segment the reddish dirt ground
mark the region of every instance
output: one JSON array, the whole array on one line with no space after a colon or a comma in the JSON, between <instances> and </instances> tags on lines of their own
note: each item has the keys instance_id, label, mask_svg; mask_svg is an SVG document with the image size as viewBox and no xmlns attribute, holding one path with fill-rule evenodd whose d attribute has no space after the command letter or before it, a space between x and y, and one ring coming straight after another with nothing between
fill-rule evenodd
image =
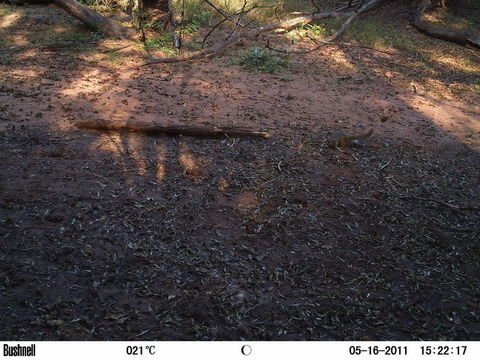
<instances>
[{"instance_id":1,"label":"reddish dirt ground","mask_svg":"<svg viewBox=\"0 0 480 360\"><path fill-rule=\"evenodd\" d=\"M224 57L184 64L135 67L142 59L126 48L124 64L95 60L98 54L66 54L63 49L9 48L10 61L0 63L0 310L0 338L12 340L415 340L480 340L480 154L480 97L478 92L453 93L442 87L432 92L397 56L352 46L331 47L311 54L292 57L286 74L252 74L229 62L243 49L232 49ZM74 121L87 118L189 125L238 125L271 132L268 140L169 138L89 132L75 129ZM0 21L3 30L21 44L51 25L27 18L22 22L11 17ZM374 137L343 152L327 147L333 132L361 133L373 127ZM471 51L452 45L445 45L448 52Z\"/></svg>"}]
</instances>

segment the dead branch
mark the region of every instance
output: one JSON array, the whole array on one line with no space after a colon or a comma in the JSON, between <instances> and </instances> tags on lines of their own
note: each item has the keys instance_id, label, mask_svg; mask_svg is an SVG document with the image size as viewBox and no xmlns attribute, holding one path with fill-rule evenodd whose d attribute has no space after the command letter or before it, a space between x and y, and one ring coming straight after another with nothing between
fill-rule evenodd
<instances>
[{"instance_id":1,"label":"dead branch","mask_svg":"<svg viewBox=\"0 0 480 360\"><path fill-rule=\"evenodd\" d=\"M140 67L158 63L170 63L177 62L186 61L199 58L208 58L217 55L225 49L233 44L240 38L242 34L238 33L229 39L215 45L207 48L182 55L169 57L161 58L150 56L147 58L150 60L140 65Z\"/></svg>"},{"instance_id":2,"label":"dead branch","mask_svg":"<svg viewBox=\"0 0 480 360\"><path fill-rule=\"evenodd\" d=\"M214 56L232 45L242 37L253 38L258 36L264 32L282 28L287 29L291 28L301 23L306 24L319 19L339 16L340 14L336 12L324 12L326 13L312 14L306 16L302 16L289 20L276 22L263 27L258 28L248 32L238 33L232 36L227 40L213 46L187 54L176 56L163 58L159 58L151 56L148 57L148 61L139 66L145 66L160 63L168 63L184 61L200 58L206 58Z\"/></svg>"},{"instance_id":3,"label":"dead branch","mask_svg":"<svg viewBox=\"0 0 480 360\"><path fill-rule=\"evenodd\" d=\"M247 7L249 1L244 0L242 7L239 11L231 14L217 7L208 0L203 0L211 6L219 13L223 16L223 19L221 20L208 31L202 42L202 50L204 47L204 45L208 37L223 23L227 21L231 21L235 23L235 27L231 33L227 36L226 41L235 33L236 33L239 27L243 28L247 28L253 21L248 22L244 19L249 13L254 12L260 9L270 8L275 7L275 15L279 18L276 11L279 5L279 4L268 5L262 6L255 3L249 7Z\"/></svg>"},{"instance_id":4,"label":"dead branch","mask_svg":"<svg viewBox=\"0 0 480 360\"><path fill-rule=\"evenodd\" d=\"M315 51L327 44L329 44L336 40L347 28L356 17L365 12L374 8L386 0L370 0L370 1L362 5L357 11L350 15L350 16L336 32L325 40L316 39L314 40L321 43L318 46L312 49L300 50L287 50L272 48L267 43L267 47L273 50L285 53L307 53Z\"/></svg>"},{"instance_id":5,"label":"dead branch","mask_svg":"<svg viewBox=\"0 0 480 360\"><path fill-rule=\"evenodd\" d=\"M326 45L335 45L328 42L324 42L320 40L316 39L315 40L317 43L320 42L316 47L309 49L297 49L289 50L278 48L272 47L268 39L265 47L270 50L286 54L304 54L308 53L313 52Z\"/></svg>"},{"instance_id":6,"label":"dead branch","mask_svg":"<svg viewBox=\"0 0 480 360\"><path fill-rule=\"evenodd\" d=\"M202 50L205 46L205 43L210 35L221 25L226 21L229 20L226 18L224 18L221 20L210 29L207 33L203 39L202 44Z\"/></svg>"},{"instance_id":7,"label":"dead branch","mask_svg":"<svg viewBox=\"0 0 480 360\"><path fill-rule=\"evenodd\" d=\"M343 14L335 11L331 11L329 12L325 12L306 15L297 17L292 19L281 21L276 22L260 27L254 31L252 35L257 36L264 32L270 31L278 29L289 29L294 27L300 24L304 24L305 25L317 20L328 18L341 16Z\"/></svg>"},{"instance_id":8,"label":"dead branch","mask_svg":"<svg viewBox=\"0 0 480 360\"><path fill-rule=\"evenodd\" d=\"M214 30L216 30L219 25L220 27L220 25L228 20L227 18L224 18L221 20L214 26L208 31L203 40L201 45L202 49L203 49L207 39L212 34Z\"/></svg>"},{"instance_id":9,"label":"dead branch","mask_svg":"<svg viewBox=\"0 0 480 360\"><path fill-rule=\"evenodd\" d=\"M300 24L307 24L314 21L331 17L337 17L344 14L334 11L317 13L301 16L288 20L275 22L262 27L257 28L251 31L245 31L234 35L222 42L214 46L183 55L164 58L157 58L149 55L149 60L139 66L144 66L159 63L168 63L184 61L205 57L211 57L216 55L228 47L232 45L238 40L243 37L254 38L265 32L277 29L289 29ZM349 17L338 31L330 37L324 41L318 40L319 42L328 43L334 41L337 37L341 35L351 22L359 15L378 6L386 0L371 0L364 4L354 13ZM306 51L293 51L299 54ZM321 46L319 46L313 50L306 50L309 52L317 49ZM232 16L229 14L225 14L225 17ZM288 52L286 49L284 52Z\"/></svg>"},{"instance_id":10,"label":"dead branch","mask_svg":"<svg viewBox=\"0 0 480 360\"><path fill-rule=\"evenodd\" d=\"M479 210L480 208L480 207L474 206L462 206L449 203L448 202L432 198L426 198L414 196L401 196L400 199L408 200L409 199L418 200L428 202L433 202L442 205L451 209L455 211L464 210Z\"/></svg>"},{"instance_id":11,"label":"dead branch","mask_svg":"<svg viewBox=\"0 0 480 360\"><path fill-rule=\"evenodd\" d=\"M235 21L235 20L232 14L230 14L226 11L218 7L210 1L208 0L202 0L206 3L221 15L225 18L231 20L231 21Z\"/></svg>"},{"instance_id":12,"label":"dead branch","mask_svg":"<svg viewBox=\"0 0 480 360\"><path fill-rule=\"evenodd\" d=\"M112 49L108 49L100 51L100 53L107 54L105 53L110 53L122 50L132 46L134 44L130 44L123 46L114 48Z\"/></svg>"},{"instance_id":13,"label":"dead branch","mask_svg":"<svg viewBox=\"0 0 480 360\"><path fill-rule=\"evenodd\" d=\"M445 225L426 216L422 214L422 217L433 224L438 226L442 228L450 231L465 232L471 232L480 233L480 229L473 228L459 227L452 227Z\"/></svg>"},{"instance_id":14,"label":"dead branch","mask_svg":"<svg viewBox=\"0 0 480 360\"><path fill-rule=\"evenodd\" d=\"M103 120L82 120L75 123L75 126L80 129L95 130L99 131L114 132L138 133L155 136L186 136L206 138L239 137L245 137L270 138L270 133L255 131L245 128L231 127L207 127L185 126L165 126L157 124L140 122L132 122L128 123Z\"/></svg>"}]
</instances>

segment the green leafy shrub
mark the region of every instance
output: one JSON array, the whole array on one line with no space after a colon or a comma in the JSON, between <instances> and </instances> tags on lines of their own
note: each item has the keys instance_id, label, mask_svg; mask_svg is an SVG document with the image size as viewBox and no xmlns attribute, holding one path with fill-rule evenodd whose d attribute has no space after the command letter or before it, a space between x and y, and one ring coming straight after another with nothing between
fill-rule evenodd
<instances>
[{"instance_id":1,"label":"green leafy shrub","mask_svg":"<svg viewBox=\"0 0 480 360\"><path fill-rule=\"evenodd\" d=\"M146 40L145 45L148 48L150 48L164 52L171 55L175 53L175 50L173 46L173 39L171 35L172 34L163 34L163 35L151 38Z\"/></svg>"},{"instance_id":2,"label":"green leafy shrub","mask_svg":"<svg viewBox=\"0 0 480 360\"><path fill-rule=\"evenodd\" d=\"M276 55L272 51L258 47L252 48L240 58L239 63L245 70L264 73L273 73L282 71L287 68L287 59Z\"/></svg>"}]
</instances>

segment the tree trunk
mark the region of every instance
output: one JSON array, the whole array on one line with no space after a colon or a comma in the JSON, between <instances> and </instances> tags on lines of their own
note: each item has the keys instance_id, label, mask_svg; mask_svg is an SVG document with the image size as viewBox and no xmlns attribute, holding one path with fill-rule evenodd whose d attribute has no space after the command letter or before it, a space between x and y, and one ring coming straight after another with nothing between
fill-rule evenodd
<instances>
[{"instance_id":1,"label":"tree trunk","mask_svg":"<svg viewBox=\"0 0 480 360\"><path fill-rule=\"evenodd\" d=\"M114 21L103 16L91 9L81 4L74 0L54 0L54 3L61 7L71 15L81 21L91 29L102 32L109 36L117 37L123 39L133 39L135 36L135 31L131 29L122 26Z\"/></svg>"},{"instance_id":2,"label":"tree trunk","mask_svg":"<svg viewBox=\"0 0 480 360\"><path fill-rule=\"evenodd\" d=\"M460 44L465 46L468 45L475 47L480 48L480 38L479 38L472 34L454 31L445 29L431 24L424 20L423 19L423 15L432 5L432 0L422 0L418 5L415 14L414 22L414 26L419 30L425 33L430 36L455 43Z\"/></svg>"}]
</instances>

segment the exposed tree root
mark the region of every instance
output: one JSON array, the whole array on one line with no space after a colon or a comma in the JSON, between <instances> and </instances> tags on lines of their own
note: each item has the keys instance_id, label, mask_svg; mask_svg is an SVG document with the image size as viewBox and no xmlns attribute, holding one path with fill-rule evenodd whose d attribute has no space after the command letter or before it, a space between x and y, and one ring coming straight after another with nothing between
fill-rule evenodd
<instances>
[{"instance_id":1,"label":"exposed tree root","mask_svg":"<svg viewBox=\"0 0 480 360\"><path fill-rule=\"evenodd\" d=\"M445 29L431 24L424 20L423 17L425 11L431 7L432 1L430 0L422 0L418 5L415 14L414 21L414 25L417 29L426 34L430 36L465 46L469 45L473 47L480 48L480 39L472 34L450 30Z\"/></svg>"}]
</instances>

